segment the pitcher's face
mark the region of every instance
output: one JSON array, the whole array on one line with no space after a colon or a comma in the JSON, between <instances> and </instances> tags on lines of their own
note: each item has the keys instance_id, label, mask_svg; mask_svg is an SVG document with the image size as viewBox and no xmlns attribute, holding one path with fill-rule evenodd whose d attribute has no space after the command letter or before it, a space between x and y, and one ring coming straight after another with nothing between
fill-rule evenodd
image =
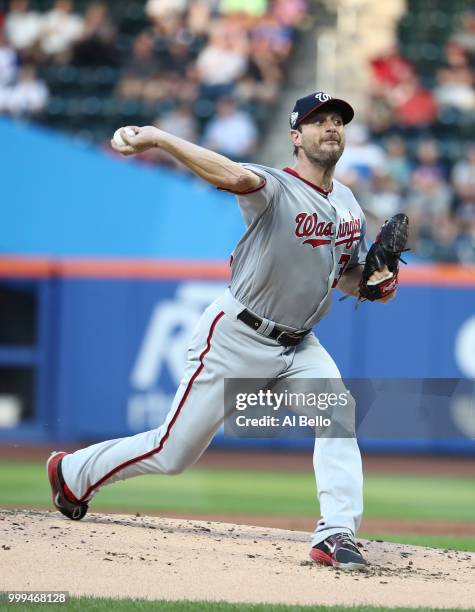
<instances>
[{"instance_id":1,"label":"pitcher's face","mask_svg":"<svg viewBox=\"0 0 475 612\"><path fill-rule=\"evenodd\" d=\"M344 124L341 115L335 111L330 110L326 111L317 111L304 120L297 130L292 130L291 135L293 143L302 149L308 159L323 167L334 166L342 155L345 144Z\"/></svg>"}]
</instances>

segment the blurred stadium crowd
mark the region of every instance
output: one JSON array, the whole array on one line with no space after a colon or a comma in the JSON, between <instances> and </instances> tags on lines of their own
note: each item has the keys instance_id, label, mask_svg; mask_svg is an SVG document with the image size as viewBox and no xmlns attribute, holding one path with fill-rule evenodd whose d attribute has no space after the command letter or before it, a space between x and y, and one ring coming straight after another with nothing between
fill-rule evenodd
<instances>
[{"instance_id":1,"label":"blurred stadium crowd","mask_svg":"<svg viewBox=\"0 0 475 612\"><path fill-rule=\"evenodd\" d=\"M369 100L366 125L349 125L347 147L338 167L339 178L352 187L375 230L385 218L403 209L411 218L411 246L418 256L437 261L475 263L475 103L474 74L475 60L475 7L461 12L457 3L435 2L430 8L421 0L408 0L408 11L399 24L398 46L372 61Z\"/></svg>"},{"instance_id":2,"label":"blurred stadium crowd","mask_svg":"<svg viewBox=\"0 0 475 612\"><path fill-rule=\"evenodd\" d=\"M314 20L311 0L117 0L113 2L58 0L0 0L0 113L36 120L97 143L105 143L118 125L154 123L163 129L239 160L252 160L278 97L298 34L312 26ZM419 257L438 261L475 263L475 145L469 146L475 130L474 62L475 58L475 9L454 15L454 6L427 11L427 4L409 0L409 10L399 25L399 45L371 62L370 101L365 123L349 125L347 147L338 169L338 177L351 186L374 227L396 211L407 210L413 224L412 247ZM174 165L172 161L157 150L143 157L144 162Z\"/></svg>"},{"instance_id":3,"label":"blurred stadium crowd","mask_svg":"<svg viewBox=\"0 0 475 612\"><path fill-rule=\"evenodd\" d=\"M206 145L238 159L252 157L269 106L275 103L282 80L285 63L292 49L296 29L305 19L307 12L306 0L161 0L100 2L63 0L45 1L11 0L5 8L0 46L0 110L13 115L36 116L48 125L69 131L96 142L103 142L119 124L149 124L154 121L184 138L203 141Z\"/></svg>"}]
</instances>

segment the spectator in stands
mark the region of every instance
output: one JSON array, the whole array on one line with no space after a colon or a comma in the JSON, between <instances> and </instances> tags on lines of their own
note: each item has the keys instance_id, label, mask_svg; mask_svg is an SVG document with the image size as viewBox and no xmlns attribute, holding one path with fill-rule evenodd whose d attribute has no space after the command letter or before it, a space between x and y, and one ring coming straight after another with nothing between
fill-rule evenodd
<instances>
[{"instance_id":1,"label":"spectator in stands","mask_svg":"<svg viewBox=\"0 0 475 612\"><path fill-rule=\"evenodd\" d=\"M247 71L243 77L238 81L234 90L234 96L239 100L243 102L259 102L265 104L274 104L277 100L280 84L282 80L282 73L280 65L272 51L268 47L265 40L251 37L249 58Z\"/></svg>"},{"instance_id":2,"label":"spectator in stands","mask_svg":"<svg viewBox=\"0 0 475 612\"><path fill-rule=\"evenodd\" d=\"M5 25L7 37L11 45L21 54L24 59L32 57L33 51L41 33L42 21L41 15L34 11L29 10L29 0L12 0L10 6Z\"/></svg>"},{"instance_id":3,"label":"spectator in stands","mask_svg":"<svg viewBox=\"0 0 475 612\"><path fill-rule=\"evenodd\" d=\"M391 129L395 122L395 110L396 101L401 95L405 99L406 95L405 90L407 82L414 78L415 70L413 65L401 55L397 47L390 47L387 52L371 60L370 105L370 111L368 119L368 126L374 134L383 134ZM397 93L401 87L401 94Z\"/></svg>"},{"instance_id":4,"label":"spectator in stands","mask_svg":"<svg viewBox=\"0 0 475 612\"><path fill-rule=\"evenodd\" d=\"M454 217L460 222L462 226L475 222L475 190L473 185L465 184L463 187L459 188L455 199L454 212Z\"/></svg>"},{"instance_id":5,"label":"spectator in stands","mask_svg":"<svg viewBox=\"0 0 475 612\"><path fill-rule=\"evenodd\" d=\"M164 114L156 120L155 125L160 129L191 142L197 142L198 138L198 125L191 108L190 104L183 102L173 109Z\"/></svg>"},{"instance_id":6,"label":"spectator in stands","mask_svg":"<svg viewBox=\"0 0 475 612\"><path fill-rule=\"evenodd\" d=\"M218 19L211 27L209 42L199 55L196 62L197 75L201 85L201 97L213 99L230 94L237 80L243 76L247 68L247 61L248 49L246 37L242 35L237 35L232 26Z\"/></svg>"},{"instance_id":7,"label":"spectator in stands","mask_svg":"<svg viewBox=\"0 0 475 612\"><path fill-rule=\"evenodd\" d=\"M279 21L279 22L285 26L293 28L299 27L303 22L306 16L307 16L308 8L306 0L274 0L272 7L272 13Z\"/></svg>"},{"instance_id":8,"label":"spectator in stands","mask_svg":"<svg viewBox=\"0 0 475 612\"><path fill-rule=\"evenodd\" d=\"M472 70L475 65L475 7L465 12L462 17L462 29L454 34L451 38L450 41L463 48L469 59Z\"/></svg>"},{"instance_id":9,"label":"spectator in stands","mask_svg":"<svg viewBox=\"0 0 475 612\"><path fill-rule=\"evenodd\" d=\"M0 28L0 89L8 86L15 82L17 76L19 61L18 56L15 50L7 40L4 29Z\"/></svg>"},{"instance_id":10,"label":"spectator in stands","mask_svg":"<svg viewBox=\"0 0 475 612\"><path fill-rule=\"evenodd\" d=\"M86 10L84 17L84 25L81 37L74 47L73 56L73 63L80 65L87 65L91 66L102 65L117 65L118 61L116 46L117 29L110 17L107 5L103 2L98 1L94 1L89 4Z\"/></svg>"},{"instance_id":11,"label":"spectator in stands","mask_svg":"<svg viewBox=\"0 0 475 612\"><path fill-rule=\"evenodd\" d=\"M72 46L80 39L83 33L84 23L83 18L73 12L74 6L72 0L55 0L52 10L45 14L42 24L40 46L42 52L47 60L61 63L65 63L70 60L71 50Z\"/></svg>"},{"instance_id":12,"label":"spectator in stands","mask_svg":"<svg viewBox=\"0 0 475 612\"><path fill-rule=\"evenodd\" d=\"M457 239L457 247L458 261L464 264L471 265L475 264L475 223L472 223L470 227L465 231L461 231Z\"/></svg>"},{"instance_id":13,"label":"spectator in stands","mask_svg":"<svg viewBox=\"0 0 475 612\"><path fill-rule=\"evenodd\" d=\"M182 102L176 107L165 113L153 123L160 129L191 142L197 142L198 138L198 125L193 113L191 106L187 102ZM161 149L157 148L155 149L150 149L141 155L142 161L165 166L188 173L185 167L181 164L173 157Z\"/></svg>"},{"instance_id":14,"label":"spectator in stands","mask_svg":"<svg viewBox=\"0 0 475 612\"><path fill-rule=\"evenodd\" d=\"M446 69L440 69L437 73L437 78L438 84L434 91L435 96L439 105L442 109L446 108L453 109L465 112L472 111L475 107L475 94L469 82L457 81L457 75Z\"/></svg>"},{"instance_id":15,"label":"spectator in stands","mask_svg":"<svg viewBox=\"0 0 475 612\"><path fill-rule=\"evenodd\" d=\"M421 141L418 148L416 164L412 173L408 192L405 201L407 213L410 217L415 233L420 232L427 237L432 235L431 228L436 225L442 223L444 219L448 217L450 213L453 195L449 185L446 180L446 168L440 159L437 144L434 140Z\"/></svg>"},{"instance_id":16,"label":"spectator in stands","mask_svg":"<svg viewBox=\"0 0 475 612\"><path fill-rule=\"evenodd\" d=\"M387 97L377 93L373 93L368 104L369 111L367 119L367 125L373 136L383 135L391 130L394 124L394 113L391 103Z\"/></svg>"},{"instance_id":17,"label":"spectator in stands","mask_svg":"<svg viewBox=\"0 0 475 612\"><path fill-rule=\"evenodd\" d=\"M417 76L410 76L397 87L393 92L389 94L392 102L395 118L398 125L411 130L423 131L433 124L437 117L438 113L438 105L432 92L422 87Z\"/></svg>"},{"instance_id":18,"label":"spectator in stands","mask_svg":"<svg viewBox=\"0 0 475 612\"><path fill-rule=\"evenodd\" d=\"M416 174L433 175L436 179L445 180L447 177L447 170L446 165L442 162L437 141L433 139L425 139L419 143L416 154L416 163L413 171L413 175Z\"/></svg>"},{"instance_id":19,"label":"spectator in stands","mask_svg":"<svg viewBox=\"0 0 475 612\"><path fill-rule=\"evenodd\" d=\"M409 190L405 202L407 213L411 219L411 223L416 229L421 226L429 226L438 223L449 215L452 195L449 186L440 174L434 172L429 168L425 168L422 166L412 173Z\"/></svg>"},{"instance_id":20,"label":"spectator in stands","mask_svg":"<svg viewBox=\"0 0 475 612\"><path fill-rule=\"evenodd\" d=\"M261 81L276 83L281 81L282 75L279 59L273 51L266 38L256 35L254 31L251 31L249 53L248 73L253 74Z\"/></svg>"},{"instance_id":21,"label":"spectator in stands","mask_svg":"<svg viewBox=\"0 0 475 612\"><path fill-rule=\"evenodd\" d=\"M458 232L456 223L448 217L441 217L438 221L431 226L425 226L421 231L416 243L416 249L419 255L424 258L439 262L455 263L459 261L458 244Z\"/></svg>"},{"instance_id":22,"label":"spectator in stands","mask_svg":"<svg viewBox=\"0 0 475 612\"><path fill-rule=\"evenodd\" d=\"M48 101L49 93L46 84L36 76L36 68L32 65L24 65L20 71L17 83L0 93L0 110L16 116L30 117L39 114L45 107Z\"/></svg>"},{"instance_id":23,"label":"spectator in stands","mask_svg":"<svg viewBox=\"0 0 475 612\"><path fill-rule=\"evenodd\" d=\"M388 173L400 191L403 192L409 184L411 172L411 165L407 157L407 153L404 141L399 136L392 136L386 140L385 144L386 154L386 160L385 165Z\"/></svg>"},{"instance_id":24,"label":"spectator in stands","mask_svg":"<svg viewBox=\"0 0 475 612\"><path fill-rule=\"evenodd\" d=\"M360 183L370 183L373 178L376 174L384 172L386 161L385 151L378 145L369 141L369 133L366 127L360 124L353 124L346 129L346 146L343 154L339 162L337 170L338 177L345 182L345 174L350 171L356 172L358 178Z\"/></svg>"},{"instance_id":25,"label":"spectator in stands","mask_svg":"<svg viewBox=\"0 0 475 612\"><path fill-rule=\"evenodd\" d=\"M412 64L400 54L399 50L395 47L390 47L386 53L371 60L371 69L373 80L372 84L374 91L385 94L414 76L415 72Z\"/></svg>"},{"instance_id":26,"label":"spectator in stands","mask_svg":"<svg viewBox=\"0 0 475 612\"><path fill-rule=\"evenodd\" d=\"M205 129L203 137L203 146L223 154L237 161L249 161L255 153L258 133L255 125L249 114L237 109L234 101L228 98L218 99L216 116L210 120Z\"/></svg>"},{"instance_id":27,"label":"spectator in stands","mask_svg":"<svg viewBox=\"0 0 475 612\"><path fill-rule=\"evenodd\" d=\"M182 60L184 56L183 53L186 47L186 54L188 61L195 57L195 46L200 48L204 43L195 36L187 27L186 20L178 13L171 12L165 14L162 18L153 20L149 32L153 39L154 43L155 52L158 58L163 62L170 61L170 49L174 48L175 56L177 51L180 55L178 59Z\"/></svg>"},{"instance_id":28,"label":"spectator in stands","mask_svg":"<svg viewBox=\"0 0 475 612\"><path fill-rule=\"evenodd\" d=\"M258 44L261 49L271 53L277 59L281 61L285 60L289 54L292 47L292 33L291 29L281 24L275 16L269 15L260 19L258 23L251 29L251 38Z\"/></svg>"},{"instance_id":29,"label":"spectator in stands","mask_svg":"<svg viewBox=\"0 0 475 612\"><path fill-rule=\"evenodd\" d=\"M462 47L454 43L450 43L446 48L447 60L447 66L440 68L437 72L437 79L438 83L434 91L437 100L441 108L451 108L465 112L475 109L475 93L473 89L473 76L468 59Z\"/></svg>"},{"instance_id":30,"label":"spectator in stands","mask_svg":"<svg viewBox=\"0 0 475 612\"><path fill-rule=\"evenodd\" d=\"M241 103L261 103L264 105L269 105L275 103L277 99L278 89L278 82L265 81L260 78L260 75L254 72L250 74L247 74L239 80L235 87L233 94L235 99Z\"/></svg>"},{"instance_id":31,"label":"spectator in stands","mask_svg":"<svg viewBox=\"0 0 475 612\"><path fill-rule=\"evenodd\" d=\"M161 65L154 51L153 38L147 33L141 33L135 39L133 44L132 55L123 68L117 88L117 93L120 97L138 99L143 96L146 84L150 88L155 84L158 89L160 85L158 76L160 72Z\"/></svg>"},{"instance_id":32,"label":"spectator in stands","mask_svg":"<svg viewBox=\"0 0 475 612\"><path fill-rule=\"evenodd\" d=\"M372 213L376 217L375 230L387 219L402 210L402 201L401 194L396 183L390 174L385 172L376 172L372 178L370 192L363 202L365 211Z\"/></svg>"},{"instance_id":33,"label":"spectator in stands","mask_svg":"<svg viewBox=\"0 0 475 612\"><path fill-rule=\"evenodd\" d=\"M451 176L451 179L456 191L463 190L467 188L475 190L475 144L469 147L464 159L460 160L454 165Z\"/></svg>"},{"instance_id":34,"label":"spectator in stands","mask_svg":"<svg viewBox=\"0 0 475 612\"><path fill-rule=\"evenodd\" d=\"M179 40L172 40L161 57L163 57L163 69L167 72L176 74L185 77L188 72L192 60L192 56L188 44L183 40L177 39Z\"/></svg>"},{"instance_id":35,"label":"spectator in stands","mask_svg":"<svg viewBox=\"0 0 475 612\"><path fill-rule=\"evenodd\" d=\"M183 14L187 9L189 4L188 0L148 0L145 7L145 11L148 17L153 21L160 21L162 18L167 17L171 14Z\"/></svg>"},{"instance_id":36,"label":"spectator in stands","mask_svg":"<svg viewBox=\"0 0 475 612\"><path fill-rule=\"evenodd\" d=\"M455 212L455 216L458 226L458 237L457 241L459 261L468 264L475 264L475 198L472 190L471 195L467 194L466 200L460 202Z\"/></svg>"},{"instance_id":37,"label":"spectator in stands","mask_svg":"<svg viewBox=\"0 0 475 612\"><path fill-rule=\"evenodd\" d=\"M142 95L144 101L152 104L158 101L183 102L190 102L195 100L197 96L197 87L195 83L192 79L183 78L178 74L169 72L162 75L158 75L155 79L145 82Z\"/></svg>"},{"instance_id":38,"label":"spectator in stands","mask_svg":"<svg viewBox=\"0 0 475 612\"><path fill-rule=\"evenodd\" d=\"M160 52L166 50L168 44L176 40L184 40L188 43L190 39L190 36L187 30L185 20L179 13L169 12L158 18L151 17L151 29L155 42L156 50Z\"/></svg>"},{"instance_id":39,"label":"spectator in stands","mask_svg":"<svg viewBox=\"0 0 475 612\"><path fill-rule=\"evenodd\" d=\"M458 225L459 233L459 252L460 260L466 263L475 263L475 152L475 148L473 145L468 151L465 159L456 164L452 173L452 178L455 190L454 208L454 217Z\"/></svg>"},{"instance_id":40,"label":"spectator in stands","mask_svg":"<svg viewBox=\"0 0 475 612\"><path fill-rule=\"evenodd\" d=\"M202 37L206 35L210 27L211 11L211 3L207 0L196 0L189 6L189 10L187 22L187 26L190 32L193 36Z\"/></svg>"}]
</instances>

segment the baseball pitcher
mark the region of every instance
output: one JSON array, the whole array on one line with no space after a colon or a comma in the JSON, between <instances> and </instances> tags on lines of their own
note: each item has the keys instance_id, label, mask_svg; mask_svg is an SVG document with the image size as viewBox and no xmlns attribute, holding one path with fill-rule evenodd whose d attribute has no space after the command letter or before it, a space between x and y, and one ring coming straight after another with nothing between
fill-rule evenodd
<instances>
[{"instance_id":1,"label":"baseball pitcher","mask_svg":"<svg viewBox=\"0 0 475 612\"><path fill-rule=\"evenodd\" d=\"M335 167L345 147L345 127L355 114L348 103L320 91L298 99L290 116L290 136L296 160L292 168L277 169L254 164L238 164L223 156L152 127L129 127L121 130L122 144L111 143L123 155L134 155L156 146L170 154L203 180L235 195L247 228L231 256L231 282L226 292L205 310L191 340L185 371L167 418L160 428L129 437L102 442L72 453L54 452L46 464L55 507L72 520L84 518L91 498L106 484L144 474L178 474L198 460L223 422L223 380L235 378L285 379L341 379L337 366L311 330L327 313L334 288L362 300L385 302L393 297L397 288L399 259L407 240L408 217L398 214L386 223L369 251L365 239L366 224L364 215L350 189L333 178ZM361 458L355 435L343 437L320 437L315 440L314 464L321 514L312 537L310 556L318 563L349 569L364 569L367 564L353 538L361 522L363 507Z\"/></svg>"}]
</instances>

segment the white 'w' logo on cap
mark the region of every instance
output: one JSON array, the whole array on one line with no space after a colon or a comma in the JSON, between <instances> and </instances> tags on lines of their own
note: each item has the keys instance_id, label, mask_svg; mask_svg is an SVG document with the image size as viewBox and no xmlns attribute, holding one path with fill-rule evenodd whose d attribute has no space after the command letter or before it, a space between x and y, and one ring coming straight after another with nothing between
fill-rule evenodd
<instances>
[{"instance_id":1,"label":"white 'w' logo on cap","mask_svg":"<svg viewBox=\"0 0 475 612\"><path fill-rule=\"evenodd\" d=\"M325 102L331 99L331 96L327 94L319 92L315 96L316 100L317 99L321 102Z\"/></svg>"}]
</instances>

